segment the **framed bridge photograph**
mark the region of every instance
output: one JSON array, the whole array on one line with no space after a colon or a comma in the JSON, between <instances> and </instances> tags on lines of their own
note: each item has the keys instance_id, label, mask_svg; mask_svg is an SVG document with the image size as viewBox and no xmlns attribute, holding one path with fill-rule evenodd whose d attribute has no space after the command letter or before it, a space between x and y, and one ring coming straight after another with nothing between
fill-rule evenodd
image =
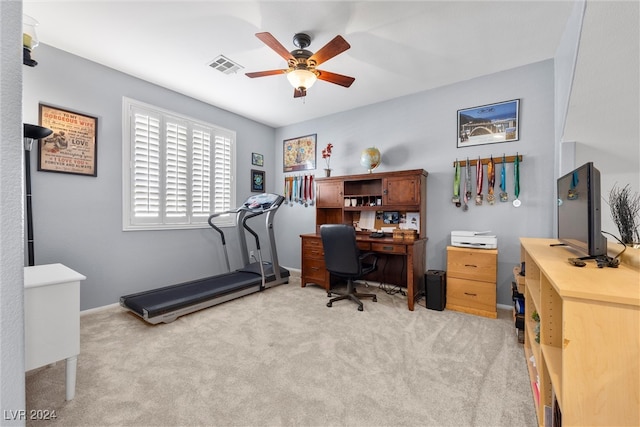
<instances>
[{"instance_id":1,"label":"framed bridge photograph","mask_svg":"<svg viewBox=\"0 0 640 427\"><path fill-rule=\"evenodd\" d=\"M515 141L519 139L519 99L463 109L457 111L457 147L461 148L470 146Z\"/></svg>"}]
</instances>

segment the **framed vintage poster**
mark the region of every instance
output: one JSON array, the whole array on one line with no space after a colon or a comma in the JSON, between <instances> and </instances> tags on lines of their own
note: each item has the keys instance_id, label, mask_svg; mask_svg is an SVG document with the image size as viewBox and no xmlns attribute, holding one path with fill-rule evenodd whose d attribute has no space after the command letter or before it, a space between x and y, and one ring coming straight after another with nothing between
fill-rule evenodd
<instances>
[{"instance_id":1,"label":"framed vintage poster","mask_svg":"<svg viewBox=\"0 0 640 427\"><path fill-rule=\"evenodd\" d=\"M286 140L283 141L283 172L290 172L306 170L311 170L316 168L316 156L317 134L313 134Z\"/></svg>"},{"instance_id":2,"label":"framed vintage poster","mask_svg":"<svg viewBox=\"0 0 640 427\"><path fill-rule=\"evenodd\" d=\"M251 169L251 192L265 192L265 172L263 171Z\"/></svg>"},{"instance_id":3,"label":"framed vintage poster","mask_svg":"<svg viewBox=\"0 0 640 427\"><path fill-rule=\"evenodd\" d=\"M459 110L457 113L457 148L479 145L514 141L519 139L519 99Z\"/></svg>"},{"instance_id":4,"label":"framed vintage poster","mask_svg":"<svg viewBox=\"0 0 640 427\"><path fill-rule=\"evenodd\" d=\"M49 137L39 140L38 159L38 171L44 171L66 173L93 176L97 176L97 118L67 110L42 104L39 107L40 125L54 131Z\"/></svg>"},{"instance_id":5,"label":"framed vintage poster","mask_svg":"<svg viewBox=\"0 0 640 427\"><path fill-rule=\"evenodd\" d=\"M264 166L264 157L262 154L256 153L252 153L252 165L259 166Z\"/></svg>"}]
</instances>

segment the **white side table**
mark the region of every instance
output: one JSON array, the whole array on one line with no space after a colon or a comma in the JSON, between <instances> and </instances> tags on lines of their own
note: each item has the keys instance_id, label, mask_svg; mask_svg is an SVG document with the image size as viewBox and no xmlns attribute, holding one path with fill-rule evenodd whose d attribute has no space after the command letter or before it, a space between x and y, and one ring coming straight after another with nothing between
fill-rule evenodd
<instances>
[{"instance_id":1,"label":"white side table","mask_svg":"<svg viewBox=\"0 0 640 427\"><path fill-rule=\"evenodd\" d=\"M25 371L30 370L62 360L66 360L66 400L73 400L75 393L77 358L80 352L80 280L86 280L85 276L61 264L48 264L28 267L24 267L25 305Z\"/></svg>"}]
</instances>

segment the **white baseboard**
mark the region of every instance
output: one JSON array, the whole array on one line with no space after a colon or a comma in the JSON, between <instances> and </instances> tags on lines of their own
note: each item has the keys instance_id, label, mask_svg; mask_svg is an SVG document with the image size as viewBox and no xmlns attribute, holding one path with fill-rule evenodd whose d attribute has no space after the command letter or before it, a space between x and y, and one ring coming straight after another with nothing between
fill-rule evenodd
<instances>
[{"instance_id":1,"label":"white baseboard","mask_svg":"<svg viewBox=\"0 0 640 427\"><path fill-rule=\"evenodd\" d=\"M114 303L107 305L93 308L81 311L80 314L81 317L85 315L94 313L106 310L107 309L112 308L116 306L119 306L119 303Z\"/></svg>"}]
</instances>

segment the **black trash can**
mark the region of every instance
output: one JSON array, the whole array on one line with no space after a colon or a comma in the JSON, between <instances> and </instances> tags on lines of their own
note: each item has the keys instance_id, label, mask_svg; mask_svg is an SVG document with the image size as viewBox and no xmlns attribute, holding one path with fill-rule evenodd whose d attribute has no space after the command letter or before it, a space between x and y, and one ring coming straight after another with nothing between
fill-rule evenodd
<instances>
[{"instance_id":1,"label":"black trash can","mask_svg":"<svg viewBox=\"0 0 640 427\"><path fill-rule=\"evenodd\" d=\"M446 272L439 270L428 270L425 276L425 284L426 308L429 309L441 311L445 309L446 303Z\"/></svg>"}]
</instances>

